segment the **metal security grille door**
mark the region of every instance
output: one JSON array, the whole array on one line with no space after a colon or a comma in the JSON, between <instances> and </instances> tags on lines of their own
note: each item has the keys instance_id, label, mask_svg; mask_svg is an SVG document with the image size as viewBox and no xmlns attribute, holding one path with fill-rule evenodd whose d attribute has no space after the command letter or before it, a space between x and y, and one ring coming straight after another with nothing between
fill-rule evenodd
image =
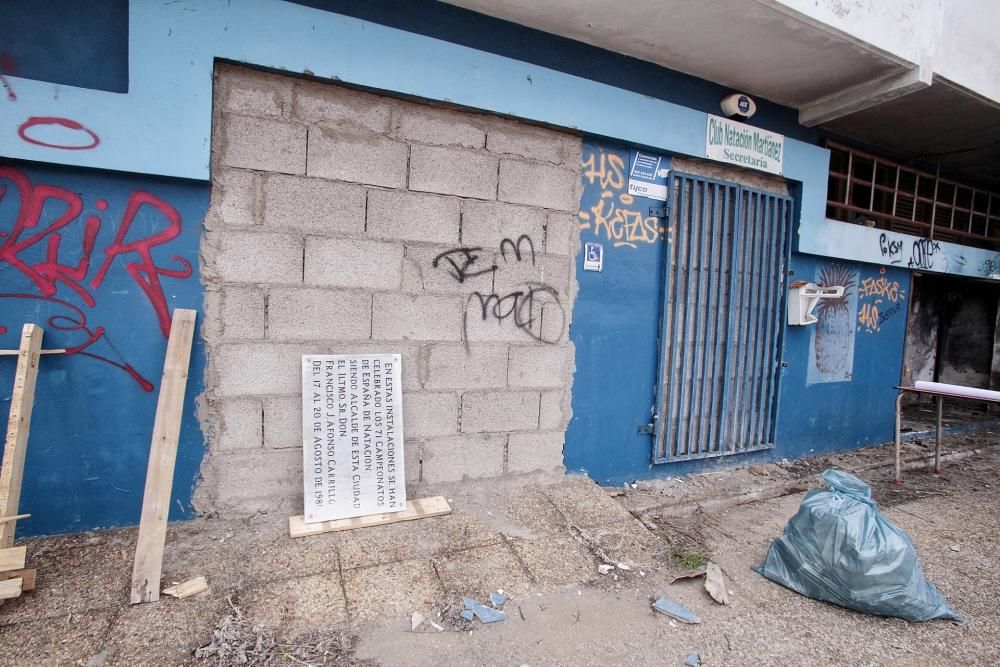
<instances>
[{"instance_id":1,"label":"metal security grille door","mask_svg":"<svg viewBox=\"0 0 1000 667\"><path fill-rule=\"evenodd\" d=\"M741 453L772 447L775 416L791 212L791 199L733 184L675 173L671 179L670 234L665 267L658 401L654 435L653 462L679 461Z\"/></svg>"}]
</instances>

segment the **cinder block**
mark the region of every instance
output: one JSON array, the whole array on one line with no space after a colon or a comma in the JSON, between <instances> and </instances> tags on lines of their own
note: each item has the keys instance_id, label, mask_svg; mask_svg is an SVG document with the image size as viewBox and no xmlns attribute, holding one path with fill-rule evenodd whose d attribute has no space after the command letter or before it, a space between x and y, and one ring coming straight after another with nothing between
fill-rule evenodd
<instances>
[{"instance_id":1,"label":"cinder block","mask_svg":"<svg viewBox=\"0 0 1000 667\"><path fill-rule=\"evenodd\" d=\"M308 175L393 188L406 188L408 152L410 148L405 144L377 134L363 134L323 128L314 128L310 131L308 145Z\"/></svg>"},{"instance_id":2,"label":"cinder block","mask_svg":"<svg viewBox=\"0 0 1000 667\"><path fill-rule=\"evenodd\" d=\"M578 237L579 222L576 215L568 213L551 212L547 215L545 242L545 254L569 255L574 257L579 246Z\"/></svg>"},{"instance_id":3,"label":"cinder block","mask_svg":"<svg viewBox=\"0 0 1000 667\"><path fill-rule=\"evenodd\" d=\"M291 77L268 73L241 66L219 63L216 67L216 85L215 96L218 106L224 111L256 116L266 116L279 117L288 116L291 109L292 89L294 81Z\"/></svg>"},{"instance_id":4,"label":"cinder block","mask_svg":"<svg viewBox=\"0 0 1000 667\"><path fill-rule=\"evenodd\" d=\"M302 428L302 401L300 396L291 396L287 397L268 397L263 400L263 439L264 447L270 449L280 449L299 448L303 447Z\"/></svg>"},{"instance_id":5,"label":"cinder block","mask_svg":"<svg viewBox=\"0 0 1000 667\"><path fill-rule=\"evenodd\" d=\"M243 396L290 395L301 394L301 357L303 350L300 346L270 343L230 343L218 346L209 358L212 366L208 379L217 378L215 389L216 395L223 398Z\"/></svg>"},{"instance_id":6,"label":"cinder block","mask_svg":"<svg viewBox=\"0 0 1000 667\"><path fill-rule=\"evenodd\" d=\"M492 251L469 249L463 246L415 246L407 245L405 255L414 272L409 282L404 284L404 291L458 294L470 294L477 291L484 294L490 294L493 290L493 268L495 264L495 255Z\"/></svg>"},{"instance_id":7,"label":"cinder block","mask_svg":"<svg viewBox=\"0 0 1000 667\"><path fill-rule=\"evenodd\" d=\"M550 470L563 467L563 460L564 432L535 432L531 433L511 433L508 442L507 471L512 473L519 472L528 472L538 470Z\"/></svg>"},{"instance_id":8,"label":"cinder block","mask_svg":"<svg viewBox=\"0 0 1000 667\"><path fill-rule=\"evenodd\" d=\"M524 391L517 392L509 391L468 393L462 396L461 429L463 433L500 432L526 430L537 430L539 411L539 393Z\"/></svg>"},{"instance_id":9,"label":"cinder block","mask_svg":"<svg viewBox=\"0 0 1000 667\"><path fill-rule=\"evenodd\" d=\"M496 199L497 185L497 158L486 153L454 148L413 145L410 150L409 181L409 190L430 192L482 199Z\"/></svg>"},{"instance_id":10,"label":"cinder block","mask_svg":"<svg viewBox=\"0 0 1000 667\"><path fill-rule=\"evenodd\" d=\"M269 291L268 306L268 339L275 340L356 340L371 338L371 295L365 292L302 288L274 288Z\"/></svg>"},{"instance_id":11,"label":"cinder block","mask_svg":"<svg viewBox=\"0 0 1000 667\"><path fill-rule=\"evenodd\" d=\"M403 397L404 420L404 437L417 439L451 435L458 433L458 423L459 403L457 394L442 393L406 392Z\"/></svg>"},{"instance_id":12,"label":"cinder block","mask_svg":"<svg viewBox=\"0 0 1000 667\"><path fill-rule=\"evenodd\" d=\"M545 234L545 211L538 209L497 202L465 201L462 208L462 222L461 239L464 246L499 249L503 243L509 253L523 236L527 236L538 255L544 252ZM513 242L514 246L503 242L506 240Z\"/></svg>"},{"instance_id":13,"label":"cinder block","mask_svg":"<svg viewBox=\"0 0 1000 667\"><path fill-rule=\"evenodd\" d=\"M424 386L429 389L496 389L505 388L507 383L508 350L504 345L470 345L468 349L462 344L439 344L430 347L428 359L428 376Z\"/></svg>"},{"instance_id":14,"label":"cinder block","mask_svg":"<svg viewBox=\"0 0 1000 667\"><path fill-rule=\"evenodd\" d=\"M454 341L460 340L461 332L461 297L378 293L374 295L372 330L374 339L401 340Z\"/></svg>"},{"instance_id":15,"label":"cinder block","mask_svg":"<svg viewBox=\"0 0 1000 667\"><path fill-rule=\"evenodd\" d=\"M218 423L218 439L215 445L219 451L228 451L254 449L258 449L262 447L263 438L262 433L262 405L259 399L246 398L248 399L226 399L218 402L215 407Z\"/></svg>"},{"instance_id":16,"label":"cinder block","mask_svg":"<svg viewBox=\"0 0 1000 667\"><path fill-rule=\"evenodd\" d=\"M351 287L392 290L399 290L401 282L402 261L404 249L403 245L356 239L335 239L310 237L306 239L305 256L305 283L309 285Z\"/></svg>"},{"instance_id":17,"label":"cinder block","mask_svg":"<svg viewBox=\"0 0 1000 667\"><path fill-rule=\"evenodd\" d=\"M541 393L539 427L542 431L564 431L568 423L571 410L568 391L545 391Z\"/></svg>"},{"instance_id":18,"label":"cinder block","mask_svg":"<svg viewBox=\"0 0 1000 667\"><path fill-rule=\"evenodd\" d=\"M578 172L551 165L521 161L501 160L499 170L499 179L498 200L503 201L571 212L577 212L580 198L579 177Z\"/></svg>"},{"instance_id":19,"label":"cinder block","mask_svg":"<svg viewBox=\"0 0 1000 667\"><path fill-rule=\"evenodd\" d=\"M211 205L206 217L206 227L213 228L219 225L232 226L248 226L256 224L255 211L257 195L257 177L254 172L230 169L218 168L212 175Z\"/></svg>"},{"instance_id":20,"label":"cinder block","mask_svg":"<svg viewBox=\"0 0 1000 667\"><path fill-rule=\"evenodd\" d=\"M582 143L580 138L554 131L528 125L521 122L496 119L487 129L487 149L498 154L512 154L535 160L570 166L572 168L578 167L581 161Z\"/></svg>"},{"instance_id":21,"label":"cinder block","mask_svg":"<svg viewBox=\"0 0 1000 667\"><path fill-rule=\"evenodd\" d=\"M280 120L228 114L222 117L224 139L221 148L221 163L227 166L291 174L304 174L306 169L307 128L303 125Z\"/></svg>"},{"instance_id":22,"label":"cinder block","mask_svg":"<svg viewBox=\"0 0 1000 667\"><path fill-rule=\"evenodd\" d=\"M301 513L303 488L302 473L302 449L262 450L254 452L220 453L208 456L202 467L203 480L197 494L201 499L208 498L208 502L198 502L200 510L217 512L222 518L237 518L261 512L289 512L296 506Z\"/></svg>"},{"instance_id":23,"label":"cinder block","mask_svg":"<svg viewBox=\"0 0 1000 667\"><path fill-rule=\"evenodd\" d=\"M571 308L562 301L553 300L542 305L542 315L539 339L543 342L550 344L558 344L569 340L569 325L571 321Z\"/></svg>"},{"instance_id":24,"label":"cinder block","mask_svg":"<svg viewBox=\"0 0 1000 667\"><path fill-rule=\"evenodd\" d=\"M300 82L295 85L293 99L293 116L307 123L333 127L363 129L384 134L389 130L392 106L392 99L325 83L313 82Z\"/></svg>"},{"instance_id":25,"label":"cinder block","mask_svg":"<svg viewBox=\"0 0 1000 667\"><path fill-rule=\"evenodd\" d=\"M300 230L313 234L364 234L366 194L362 186L328 181L324 179L279 175L269 175L264 182L263 195L263 221L266 226L283 229Z\"/></svg>"},{"instance_id":26,"label":"cinder block","mask_svg":"<svg viewBox=\"0 0 1000 667\"><path fill-rule=\"evenodd\" d=\"M534 344L536 345L517 345L510 348L508 380L511 387L526 388L547 388L567 386L571 384L573 365L573 347L569 345L552 346Z\"/></svg>"},{"instance_id":27,"label":"cinder block","mask_svg":"<svg viewBox=\"0 0 1000 667\"><path fill-rule=\"evenodd\" d=\"M299 238L285 234L257 232L220 232L208 235L205 245L211 250L207 253L206 270L206 279L222 282L239 283L302 283L303 241Z\"/></svg>"},{"instance_id":28,"label":"cinder block","mask_svg":"<svg viewBox=\"0 0 1000 667\"><path fill-rule=\"evenodd\" d=\"M410 483L415 483L421 481L421 475L422 442L418 440L406 440L403 447L404 453L405 482Z\"/></svg>"},{"instance_id":29,"label":"cinder block","mask_svg":"<svg viewBox=\"0 0 1000 667\"><path fill-rule=\"evenodd\" d=\"M263 290L253 287L224 286L220 293L220 311L214 316L219 318L221 338L229 341L244 340L262 340L265 335L265 296Z\"/></svg>"},{"instance_id":30,"label":"cinder block","mask_svg":"<svg viewBox=\"0 0 1000 667\"><path fill-rule=\"evenodd\" d=\"M395 239L457 245L459 237L460 201L454 198L404 192L373 190L368 193L367 222L368 235L377 238Z\"/></svg>"},{"instance_id":31,"label":"cinder block","mask_svg":"<svg viewBox=\"0 0 1000 667\"><path fill-rule=\"evenodd\" d=\"M422 442L422 481L433 483L499 476L503 474L504 459L507 435L502 434L476 434L432 439Z\"/></svg>"},{"instance_id":32,"label":"cinder block","mask_svg":"<svg viewBox=\"0 0 1000 667\"><path fill-rule=\"evenodd\" d=\"M533 263L529 244L521 242L519 259L512 249L498 257L498 268L494 280L494 289L497 294L502 296L518 290L526 291L530 285L545 285L558 292L560 299L564 301L568 291L571 268L571 258L565 256L536 254Z\"/></svg>"},{"instance_id":33,"label":"cinder block","mask_svg":"<svg viewBox=\"0 0 1000 667\"><path fill-rule=\"evenodd\" d=\"M485 144L485 132L472 121L478 116L438 108L429 105L399 102L397 109L392 135L408 141L445 146L460 146L468 148L482 148Z\"/></svg>"},{"instance_id":34,"label":"cinder block","mask_svg":"<svg viewBox=\"0 0 1000 667\"><path fill-rule=\"evenodd\" d=\"M526 343L537 339L541 334L541 305L533 307L531 302L524 301L520 295L506 295L502 301L495 295L476 296L472 295L463 302L463 339L471 343L496 342L513 342Z\"/></svg>"}]
</instances>

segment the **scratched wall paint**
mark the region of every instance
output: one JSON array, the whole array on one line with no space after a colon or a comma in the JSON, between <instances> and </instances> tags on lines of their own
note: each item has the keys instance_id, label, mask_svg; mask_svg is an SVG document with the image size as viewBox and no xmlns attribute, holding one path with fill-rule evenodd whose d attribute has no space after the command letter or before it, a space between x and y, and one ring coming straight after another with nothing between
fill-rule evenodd
<instances>
[{"instance_id":1,"label":"scratched wall paint","mask_svg":"<svg viewBox=\"0 0 1000 667\"><path fill-rule=\"evenodd\" d=\"M830 263L818 268L812 279L817 285L830 287L841 286L845 288L843 296L833 299L820 299L812 312L818 320L814 325L808 325L810 333L810 357L807 378L809 384L828 382L842 382L851 381L853 374L855 330L858 290L858 274L854 268L840 263Z\"/></svg>"},{"instance_id":2,"label":"scratched wall paint","mask_svg":"<svg viewBox=\"0 0 1000 667\"><path fill-rule=\"evenodd\" d=\"M43 348L67 348L68 354L42 357L27 457L21 508L33 517L19 525L19 534L44 534L132 524L138 521L154 412L172 310L178 307L201 309L203 291L198 276L198 247L202 220L209 201L207 184L136 177L0 162L0 348L17 348L23 322L36 322L45 328ZM202 344L195 342L175 479L171 518L189 517L191 491L204 448L195 412L195 397L201 390L204 362ZM5 424L16 358L0 357L0 414Z\"/></svg>"}]
</instances>

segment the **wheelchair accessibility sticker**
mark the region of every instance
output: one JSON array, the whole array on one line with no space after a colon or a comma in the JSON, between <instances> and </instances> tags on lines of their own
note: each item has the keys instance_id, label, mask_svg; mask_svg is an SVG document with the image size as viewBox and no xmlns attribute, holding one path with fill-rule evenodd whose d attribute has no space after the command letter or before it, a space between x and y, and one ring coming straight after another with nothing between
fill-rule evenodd
<instances>
[{"instance_id":1,"label":"wheelchair accessibility sticker","mask_svg":"<svg viewBox=\"0 0 1000 667\"><path fill-rule=\"evenodd\" d=\"M584 271L595 271L600 272L603 268L603 244L592 242L585 242Z\"/></svg>"}]
</instances>

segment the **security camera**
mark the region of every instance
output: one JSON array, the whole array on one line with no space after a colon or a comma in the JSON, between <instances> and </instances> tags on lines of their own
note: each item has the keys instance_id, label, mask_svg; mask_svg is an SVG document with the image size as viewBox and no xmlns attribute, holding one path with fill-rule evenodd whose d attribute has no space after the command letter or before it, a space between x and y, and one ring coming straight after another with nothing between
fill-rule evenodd
<instances>
[{"instance_id":1,"label":"security camera","mask_svg":"<svg viewBox=\"0 0 1000 667\"><path fill-rule=\"evenodd\" d=\"M726 96L721 102L721 108L725 116L731 119L747 120L755 114L756 110L756 105L752 98L742 93L733 93Z\"/></svg>"}]
</instances>

